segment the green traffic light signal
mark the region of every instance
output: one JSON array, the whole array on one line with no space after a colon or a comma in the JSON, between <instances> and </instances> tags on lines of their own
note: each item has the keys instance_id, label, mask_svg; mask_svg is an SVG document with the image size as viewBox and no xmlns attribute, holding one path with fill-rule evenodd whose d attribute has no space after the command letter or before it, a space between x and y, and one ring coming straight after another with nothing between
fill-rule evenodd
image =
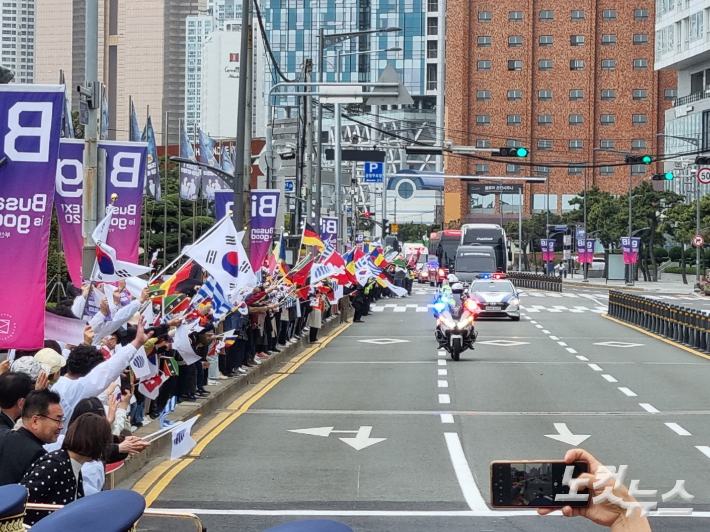
<instances>
[{"instance_id":1,"label":"green traffic light signal","mask_svg":"<svg viewBox=\"0 0 710 532\"><path fill-rule=\"evenodd\" d=\"M516 149L516 155L519 157L527 157L528 155L528 149L521 147Z\"/></svg>"},{"instance_id":2,"label":"green traffic light signal","mask_svg":"<svg viewBox=\"0 0 710 532\"><path fill-rule=\"evenodd\" d=\"M642 161L645 165L649 165L652 163L652 159L651 156L646 155L642 157Z\"/></svg>"},{"instance_id":3,"label":"green traffic light signal","mask_svg":"<svg viewBox=\"0 0 710 532\"><path fill-rule=\"evenodd\" d=\"M665 180L673 180L674 178L674 174L671 172L666 172L664 175Z\"/></svg>"}]
</instances>

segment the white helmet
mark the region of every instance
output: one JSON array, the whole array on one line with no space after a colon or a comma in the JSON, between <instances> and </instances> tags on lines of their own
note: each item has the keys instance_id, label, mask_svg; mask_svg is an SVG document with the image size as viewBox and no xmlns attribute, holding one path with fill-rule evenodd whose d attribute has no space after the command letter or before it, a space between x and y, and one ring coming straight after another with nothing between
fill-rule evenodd
<instances>
[{"instance_id":1,"label":"white helmet","mask_svg":"<svg viewBox=\"0 0 710 532\"><path fill-rule=\"evenodd\" d=\"M457 282L451 286L452 290L452 291L457 292L459 291L462 292L464 291L464 285L459 282Z\"/></svg>"},{"instance_id":2,"label":"white helmet","mask_svg":"<svg viewBox=\"0 0 710 532\"><path fill-rule=\"evenodd\" d=\"M459 279L452 273L450 274L448 274L448 278L447 278L449 283L455 283L459 282Z\"/></svg>"}]
</instances>

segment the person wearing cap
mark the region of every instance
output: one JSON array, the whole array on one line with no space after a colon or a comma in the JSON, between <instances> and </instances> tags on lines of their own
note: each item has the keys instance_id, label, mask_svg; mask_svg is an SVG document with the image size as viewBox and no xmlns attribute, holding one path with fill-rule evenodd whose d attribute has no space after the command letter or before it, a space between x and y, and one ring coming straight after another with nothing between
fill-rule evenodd
<instances>
[{"instance_id":1,"label":"person wearing cap","mask_svg":"<svg viewBox=\"0 0 710 532\"><path fill-rule=\"evenodd\" d=\"M8 484L18 483L36 460L45 454L44 444L55 443L64 425L64 413L61 406L59 395L48 389L31 391L25 399L22 414L22 428L8 432L0 443L0 486Z\"/></svg>"},{"instance_id":2,"label":"person wearing cap","mask_svg":"<svg viewBox=\"0 0 710 532\"><path fill-rule=\"evenodd\" d=\"M66 359L59 353L53 349L49 348L44 348L34 355L34 359L47 368L49 368L47 375L50 381L50 382L54 381L59 377L59 373L66 364Z\"/></svg>"},{"instance_id":3,"label":"person wearing cap","mask_svg":"<svg viewBox=\"0 0 710 532\"><path fill-rule=\"evenodd\" d=\"M31 379L26 373L6 372L0 376L0 443L5 434L13 429L16 422L21 416L26 396L33 390L34 386Z\"/></svg>"},{"instance_id":4,"label":"person wearing cap","mask_svg":"<svg viewBox=\"0 0 710 532\"><path fill-rule=\"evenodd\" d=\"M22 486L16 485L0 486L0 530L5 531L23 531L23 521L28 494L27 490Z\"/></svg>"}]
</instances>

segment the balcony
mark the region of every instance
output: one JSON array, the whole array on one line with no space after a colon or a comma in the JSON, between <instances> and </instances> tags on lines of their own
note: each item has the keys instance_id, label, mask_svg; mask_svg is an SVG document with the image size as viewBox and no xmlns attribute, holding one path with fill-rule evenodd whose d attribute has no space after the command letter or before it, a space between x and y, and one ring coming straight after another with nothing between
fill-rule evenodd
<instances>
[{"instance_id":1,"label":"balcony","mask_svg":"<svg viewBox=\"0 0 710 532\"><path fill-rule=\"evenodd\" d=\"M710 88L706 88L705 90L697 92L684 96L673 101L673 106L678 107L686 105L695 102L703 100L710 97Z\"/></svg>"}]
</instances>

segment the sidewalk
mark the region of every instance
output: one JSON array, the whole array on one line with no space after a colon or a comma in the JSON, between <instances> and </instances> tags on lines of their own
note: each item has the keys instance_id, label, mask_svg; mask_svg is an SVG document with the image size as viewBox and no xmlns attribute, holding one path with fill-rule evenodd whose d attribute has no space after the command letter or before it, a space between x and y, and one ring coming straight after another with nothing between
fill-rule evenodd
<instances>
[{"instance_id":1,"label":"sidewalk","mask_svg":"<svg viewBox=\"0 0 710 532\"><path fill-rule=\"evenodd\" d=\"M575 274L574 278L568 277L563 279L563 286L583 287L593 289L625 290L630 291L681 294L697 294L699 298L703 296L694 290L694 279L687 284L684 284L680 281L667 281L651 282L640 280L635 282L633 286L627 286L623 280L611 280L607 281L602 278L589 278L587 282L583 282L583 277Z\"/></svg>"}]
</instances>

